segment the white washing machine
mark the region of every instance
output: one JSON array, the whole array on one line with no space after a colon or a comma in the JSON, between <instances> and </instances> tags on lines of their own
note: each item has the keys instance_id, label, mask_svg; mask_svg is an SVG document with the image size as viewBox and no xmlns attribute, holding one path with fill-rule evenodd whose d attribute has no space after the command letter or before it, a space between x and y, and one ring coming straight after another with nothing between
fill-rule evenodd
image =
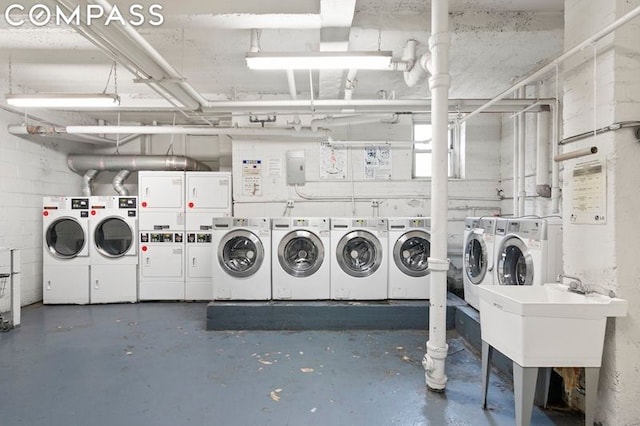
<instances>
[{"instance_id":1,"label":"white washing machine","mask_svg":"<svg viewBox=\"0 0 640 426\"><path fill-rule=\"evenodd\" d=\"M534 218L515 218L497 222L496 233L499 237L499 241L496 241L496 284L505 285L541 285L548 282L555 282L556 276L562 272L562 222L560 218L552 217L546 219Z\"/></svg>"},{"instance_id":2,"label":"white washing machine","mask_svg":"<svg viewBox=\"0 0 640 426\"><path fill-rule=\"evenodd\" d=\"M271 239L270 218L213 218L212 240L213 252L212 272L213 292L214 300L271 300Z\"/></svg>"},{"instance_id":3,"label":"white washing machine","mask_svg":"<svg viewBox=\"0 0 640 426\"><path fill-rule=\"evenodd\" d=\"M463 249L463 274L464 296L466 302L476 309L479 309L479 299L477 285L494 285L495 249L495 234L497 218L493 217L468 217L465 221L465 225Z\"/></svg>"},{"instance_id":4,"label":"white washing machine","mask_svg":"<svg viewBox=\"0 0 640 426\"><path fill-rule=\"evenodd\" d=\"M389 263L388 298L393 299L430 299L430 279L428 265L428 258L430 254L431 239L430 230L430 219L422 217L414 217L410 218L388 218Z\"/></svg>"},{"instance_id":5,"label":"white washing machine","mask_svg":"<svg viewBox=\"0 0 640 426\"><path fill-rule=\"evenodd\" d=\"M331 298L337 300L381 300L387 298L388 272L388 263L386 250L388 250L388 226L387 219L379 218L331 218Z\"/></svg>"},{"instance_id":6,"label":"white washing machine","mask_svg":"<svg viewBox=\"0 0 640 426\"><path fill-rule=\"evenodd\" d=\"M90 260L90 303L109 303L132 302L137 302L137 268L138 262L137 239L137 196L92 196L90 200L90 233L91 237Z\"/></svg>"},{"instance_id":7,"label":"white washing machine","mask_svg":"<svg viewBox=\"0 0 640 426\"><path fill-rule=\"evenodd\" d=\"M89 304L89 267L90 263L89 252L89 197L43 197L43 304Z\"/></svg>"},{"instance_id":8,"label":"white washing machine","mask_svg":"<svg viewBox=\"0 0 640 426\"><path fill-rule=\"evenodd\" d=\"M330 262L329 258L330 242L330 222L328 218L273 218L272 223L272 289L273 299L280 300L321 300L330 298Z\"/></svg>"}]
</instances>

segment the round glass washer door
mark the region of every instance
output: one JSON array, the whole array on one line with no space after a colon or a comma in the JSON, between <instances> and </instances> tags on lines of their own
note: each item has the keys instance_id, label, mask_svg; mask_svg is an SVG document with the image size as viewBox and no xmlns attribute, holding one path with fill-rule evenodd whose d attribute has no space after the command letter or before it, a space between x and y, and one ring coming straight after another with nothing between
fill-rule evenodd
<instances>
[{"instance_id":1,"label":"round glass washer door","mask_svg":"<svg viewBox=\"0 0 640 426\"><path fill-rule=\"evenodd\" d=\"M99 253L110 258L116 258L124 256L131 248L134 241L134 232L126 221L118 217L109 217L102 220L97 226L94 232L94 244Z\"/></svg>"},{"instance_id":2,"label":"round glass washer door","mask_svg":"<svg viewBox=\"0 0 640 426\"><path fill-rule=\"evenodd\" d=\"M472 284L479 284L483 280L486 274L488 261L486 245L482 237L475 234L471 234L464 251L464 270L467 277Z\"/></svg>"},{"instance_id":3,"label":"round glass washer door","mask_svg":"<svg viewBox=\"0 0 640 426\"><path fill-rule=\"evenodd\" d=\"M223 270L228 274L234 277L242 278L251 276L258 271L264 259L264 249L261 241L256 235L247 230L234 230L226 234L222 240L218 248L218 260Z\"/></svg>"},{"instance_id":4,"label":"round glass washer door","mask_svg":"<svg viewBox=\"0 0 640 426\"><path fill-rule=\"evenodd\" d=\"M304 230L295 230L285 235L278 247L278 259L281 266L288 274L294 277L307 277L313 275L321 266L324 260L324 246L318 236L311 232Z\"/></svg>"},{"instance_id":5,"label":"round glass washer door","mask_svg":"<svg viewBox=\"0 0 640 426\"><path fill-rule=\"evenodd\" d=\"M343 271L349 275L355 277L367 277L373 274L380 266L382 262L382 249L380 241L372 234L366 231L358 230L350 232L341 238L337 246L336 255L338 264Z\"/></svg>"},{"instance_id":6,"label":"round glass washer door","mask_svg":"<svg viewBox=\"0 0 640 426\"><path fill-rule=\"evenodd\" d=\"M534 273L533 266L533 260L524 242L516 237L511 237L504 240L498 255L498 280L500 285L532 285Z\"/></svg>"},{"instance_id":7,"label":"round glass washer door","mask_svg":"<svg viewBox=\"0 0 640 426\"><path fill-rule=\"evenodd\" d=\"M45 237L47 248L52 255L59 258L68 259L75 258L82 250L86 243L85 234L83 228L78 221L70 217L61 217L52 222L47 229Z\"/></svg>"},{"instance_id":8,"label":"round glass washer door","mask_svg":"<svg viewBox=\"0 0 640 426\"><path fill-rule=\"evenodd\" d=\"M404 273L412 277L421 277L429 274L428 265L428 259L430 255L430 238L429 234L423 231L414 230L403 234L396 242L394 246L393 255L396 266Z\"/></svg>"}]
</instances>

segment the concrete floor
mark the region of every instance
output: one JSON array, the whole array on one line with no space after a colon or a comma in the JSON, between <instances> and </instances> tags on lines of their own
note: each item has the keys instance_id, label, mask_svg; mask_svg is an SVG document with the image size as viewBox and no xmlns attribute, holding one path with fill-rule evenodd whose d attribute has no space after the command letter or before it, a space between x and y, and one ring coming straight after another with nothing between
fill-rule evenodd
<instances>
[{"instance_id":1,"label":"concrete floor","mask_svg":"<svg viewBox=\"0 0 640 426\"><path fill-rule=\"evenodd\" d=\"M444 394L426 391L421 360L426 337L425 331L205 331L205 303L143 303L128 305L81 306L32 306L24 309L22 327L0 335L0 423L4 426L23 425L181 425L185 424L256 425L514 425L513 394L509 383L493 373L489 393L489 410L481 409L480 360L453 331L449 339L450 355L447 359L448 386ZM573 425L584 424L580 415L534 409L533 425Z\"/></svg>"}]
</instances>

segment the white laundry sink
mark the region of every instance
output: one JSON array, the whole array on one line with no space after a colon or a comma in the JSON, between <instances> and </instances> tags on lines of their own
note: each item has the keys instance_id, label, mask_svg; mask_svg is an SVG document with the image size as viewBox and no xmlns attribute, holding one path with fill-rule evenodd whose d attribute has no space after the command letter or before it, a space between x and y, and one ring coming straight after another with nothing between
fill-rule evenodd
<instances>
[{"instance_id":1,"label":"white laundry sink","mask_svg":"<svg viewBox=\"0 0 640 426\"><path fill-rule=\"evenodd\" d=\"M550 283L539 286L517 286L481 285L477 286L480 299L480 316L482 340L501 352L521 366L550 367L600 367L603 352L604 336L607 317L621 317L627 314L627 301L594 293L582 294L570 292L567 285Z\"/></svg>"}]
</instances>

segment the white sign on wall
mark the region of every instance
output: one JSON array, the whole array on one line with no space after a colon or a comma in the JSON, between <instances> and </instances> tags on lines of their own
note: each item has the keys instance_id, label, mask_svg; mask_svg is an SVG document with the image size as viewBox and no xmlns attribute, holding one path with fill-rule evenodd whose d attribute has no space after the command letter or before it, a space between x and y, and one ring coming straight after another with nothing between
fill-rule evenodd
<instances>
[{"instance_id":1,"label":"white sign on wall","mask_svg":"<svg viewBox=\"0 0 640 426\"><path fill-rule=\"evenodd\" d=\"M336 149L327 143L321 143L320 150L320 180L344 180L347 176L347 151L345 150Z\"/></svg>"},{"instance_id":2,"label":"white sign on wall","mask_svg":"<svg viewBox=\"0 0 640 426\"><path fill-rule=\"evenodd\" d=\"M391 153L389 145L375 145L367 146L364 150L364 178L368 180L390 180L392 175L391 160Z\"/></svg>"},{"instance_id":3,"label":"white sign on wall","mask_svg":"<svg viewBox=\"0 0 640 426\"><path fill-rule=\"evenodd\" d=\"M574 167L572 173L572 182L573 186L572 197L572 209L570 219L572 223L587 224L606 224L606 163L602 160L592 160L585 162L577 163Z\"/></svg>"},{"instance_id":4,"label":"white sign on wall","mask_svg":"<svg viewBox=\"0 0 640 426\"><path fill-rule=\"evenodd\" d=\"M242 175L243 195L250 196L262 196L262 160L242 160Z\"/></svg>"}]
</instances>

